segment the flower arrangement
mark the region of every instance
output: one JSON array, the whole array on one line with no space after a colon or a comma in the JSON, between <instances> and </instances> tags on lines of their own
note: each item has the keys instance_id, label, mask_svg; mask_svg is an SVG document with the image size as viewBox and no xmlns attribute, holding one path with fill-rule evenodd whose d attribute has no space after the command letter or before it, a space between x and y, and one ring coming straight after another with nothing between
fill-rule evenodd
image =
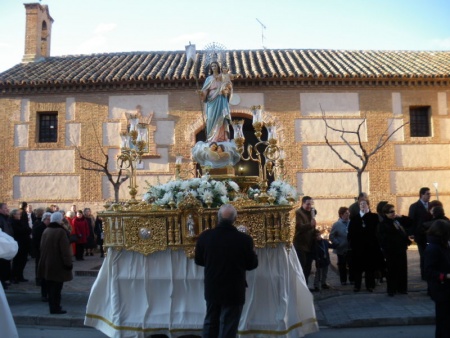
<instances>
[{"instance_id":1,"label":"flower arrangement","mask_svg":"<svg viewBox=\"0 0 450 338\"><path fill-rule=\"evenodd\" d=\"M274 198L274 204L279 205L285 205L289 204L294 201L296 201L298 197L296 189L293 186L286 182L281 180L276 180L271 183L270 187L267 191L267 194L273 198ZM247 193L249 198L253 199L257 199L260 193L261 193L259 189L255 189L249 188Z\"/></svg>"},{"instance_id":2,"label":"flower arrangement","mask_svg":"<svg viewBox=\"0 0 450 338\"><path fill-rule=\"evenodd\" d=\"M190 194L199 200L204 205L212 207L218 207L229 202L230 200L230 196L239 191L239 187L237 183L231 180L221 181L211 180L208 175L201 178L194 178L186 180L182 180L170 181L164 184L160 184L148 187L149 189L142 200L162 206L167 205L172 201L177 205L189 194Z\"/></svg>"},{"instance_id":3,"label":"flower arrangement","mask_svg":"<svg viewBox=\"0 0 450 338\"><path fill-rule=\"evenodd\" d=\"M200 178L194 178L186 180L180 180L170 181L164 184L150 185L143 198L146 202L161 206L166 206L173 202L176 206L189 194L195 197L205 206L213 207L218 207L229 202L239 193L240 189L237 183L232 180L219 181L213 180L208 176ZM279 205L286 205L297 199L297 193L294 187L284 181L277 180L272 182L267 192L268 195L274 198L274 204ZM256 199L260 193L259 189L248 188L247 195L250 199Z\"/></svg>"}]
</instances>

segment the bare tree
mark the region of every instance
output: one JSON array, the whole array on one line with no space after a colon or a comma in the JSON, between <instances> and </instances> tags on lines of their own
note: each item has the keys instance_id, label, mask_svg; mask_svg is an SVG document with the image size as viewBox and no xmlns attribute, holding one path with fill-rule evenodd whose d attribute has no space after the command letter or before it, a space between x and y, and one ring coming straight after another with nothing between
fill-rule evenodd
<instances>
[{"instance_id":1,"label":"bare tree","mask_svg":"<svg viewBox=\"0 0 450 338\"><path fill-rule=\"evenodd\" d=\"M83 154L79 146L77 146L71 139L70 141L75 147L79 157L83 164L80 168L87 171L95 171L100 173L104 173L113 187L114 191L114 199L117 204L119 201L119 191L121 184L125 182L129 177L130 174L128 170L122 168L122 163L120 163L119 170L116 175L109 170L108 165L110 162L110 158L103 147L98 136L96 129L91 118L91 125L93 129L97 146L101 153L103 157L103 161L99 160L93 159Z\"/></svg>"},{"instance_id":2,"label":"bare tree","mask_svg":"<svg viewBox=\"0 0 450 338\"><path fill-rule=\"evenodd\" d=\"M358 189L358 193L362 193L362 175L368 165L370 158L380 150L398 130L402 129L406 125L410 123L407 121L393 131L389 132L389 130L392 124L393 120L389 123L389 125L379 137L373 149L367 149L369 145L365 145L362 140L361 133L361 129L366 123L367 119L367 115L365 114L361 122L355 130L345 130L341 119L341 128L334 127L330 125L326 118L325 112L321 108L322 114L322 118L325 124L326 128L324 137L327 145L338 157L341 161L354 169L357 173ZM347 159L340 153L338 151L333 144L331 144L327 135L329 130L336 132L340 134L340 138L351 151L352 154L359 160L359 164L354 164L351 160ZM357 140L356 144L351 144L347 137L351 135L355 135Z\"/></svg>"}]
</instances>

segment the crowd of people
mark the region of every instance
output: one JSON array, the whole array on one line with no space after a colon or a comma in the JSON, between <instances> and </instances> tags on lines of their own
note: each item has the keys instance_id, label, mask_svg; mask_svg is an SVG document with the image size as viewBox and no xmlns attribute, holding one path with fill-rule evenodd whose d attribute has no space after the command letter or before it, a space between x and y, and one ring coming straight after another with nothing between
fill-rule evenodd
<instances>
[{"instance_id":1,"label":"crowd of people","mask_svg":"<svg viewBox=\"0 0 450 338\"><path fill-rule=\"evenodd\" d=\"M94 218L89 207L78 211L76 205L72 205L69 211L60 210L58 206L54 204L46 208L38 208L34 210L31 205L21 201L18 208L10 211L6 203L0 203L0 230L10 236L18 245L18 250L12 259L0 258L0 278L3 289L7 289L13 284L30 282L24 276L24 270L30 258L35 260L35 284L41 288L41 300L49 303L50 314L62 314L67 312L61 308L61 292L63 283L72 279L73 260L79 261L88 256L93 256L96 248L100 247L100 256L104 258L103 241L103 223L101 217Z\"/></svg>"},{"instance_id":2,"label":"crowd of people","mask_svg":"<svg viewBox=\"0 0 450 338\"><path fill-rule=\"evenodd\" d=\"M408 293L407 249L415 241L420 259L420 271L422 279L427 282L428 293L436 304L436 337L450 337L450 297L450 221L445 215L442 203L438 200L431 200L430 188L424 187L419 190L419 200L410 205L408 215L401 215L396 212L394 204L387 201L381 201L377 204L375 213L371 210L369 199L366 193L360 193L356 202L348 207L344 206L339 208L337 221L332 225L329 238L324 239L315 218L316 214L313 198L309 196L303 196L301 207L296 210L296 222L294 244L307 283L314 261L316 266L316 273L312 293L329 287L326 280L328 266L331 260L327 256L329 246L336 255L341 285L353 284L353 292L360 292L364 275L364 286L368 292L373 292L376 286L386 281L386 292L389 297Z\"/></svg>"}]
</instances>

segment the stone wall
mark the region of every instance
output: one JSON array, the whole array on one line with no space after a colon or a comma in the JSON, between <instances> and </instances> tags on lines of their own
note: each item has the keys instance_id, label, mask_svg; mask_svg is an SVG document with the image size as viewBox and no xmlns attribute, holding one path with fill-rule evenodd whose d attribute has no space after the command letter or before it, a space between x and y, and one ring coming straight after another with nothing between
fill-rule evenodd
<instances>
[{"instance_id":1,"label":"stone wall","mask_svg":"<svg viewBox=\"0 0 450 338\"><path fill-rule=\"evenodd\" d=\"M371 160L363 176L363 190L368 192L373 206L381 199L393 202L401 213L407 213L409 204L416 200L420 187L429 186L434 193L433 182L439 182L439 198L448 206L450 201L450 118L448 114L449 90L431 87L403 88L337 88L261 88L235 88L238 104L232 106L232 116L242 118L252 118L248 110L252 105L263 104L265 118L276 121L280 144L286 152L288 177L300 193L315 197L319 223L329 225L336 219L338 207L351 203L358 192L355 170L343 162L329 149L324 140L325 126L322 116L321 107L330 125L354 131L362 122L361 139L366 149L373 149L384 132L393 130L409 120L409 106L431 106L432 118L432 137L411 138L408 125L397 132ZM105 162L104 153L110 157L109 170L116 171L115 158L119 152L119 131L126 129L125 112L133 112L140 104L143 117L150 121L149 137L151 145L138 170L138 198L142 196L147 183L164 182L173 177L175 157L178 153L184 156L183 169L188 169L191 148L195 143L195 135L203 129L198 96L192 91L176 89L149 93L72 93L68 95L51 94L0 99L0 113L4 122L0 125L0 145L4 151L0 161L1 176L0 185L0 199L14 206L20 200L26 200L36 207L56 203L67 208L73 203L81 207L89 206L98 211L105 200L113 198L113 190L105 175L94 170L82 170L82 166L93 167L79 159L79 152L98 162ZM54 143L37 143L37 112L56 112L58 116L58 141ZM343 157L359 166L357 158L336 132L328 132L329 139ZM128 181L120 188L120 198L128 198ZM357 140L354 136L347 138L358 154Z\"/></svg>"}]
</instances>

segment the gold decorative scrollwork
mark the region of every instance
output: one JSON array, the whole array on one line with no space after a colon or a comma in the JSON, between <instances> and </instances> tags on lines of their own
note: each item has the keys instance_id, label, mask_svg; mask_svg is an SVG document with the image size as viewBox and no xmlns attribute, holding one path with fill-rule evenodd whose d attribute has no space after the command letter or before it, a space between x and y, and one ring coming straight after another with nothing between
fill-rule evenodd
<instances>
[{"instance_id":1,"label":"gold decorative scrollwork","mask_svg":"<svg viewBox=\"0 0 450 338\"><path fill-rule=\"evenodd\" d=\"M196 240L201 232L216 226L218 208L204 209L199 201L194 197L189 195L174 210L156 208L147 204L137 204L119 208L112 208L104 212L100 213L104 220L105 232L104 245L120 250L124 249L141 253L146 255L165 250L184 250L188 257L193 257ZM253 237L256 248L273 247L284 242L288 250L291 246L291 237L289 213L292 209L291 205L281 206L272 206L258 204L252 200L241 199L231 202L238 210L238 217L235 226L245 225L248 234ZM194 230L195 234L189 231L188 219L193 219L195 225Z\"/></svg>"}]
</instances>

